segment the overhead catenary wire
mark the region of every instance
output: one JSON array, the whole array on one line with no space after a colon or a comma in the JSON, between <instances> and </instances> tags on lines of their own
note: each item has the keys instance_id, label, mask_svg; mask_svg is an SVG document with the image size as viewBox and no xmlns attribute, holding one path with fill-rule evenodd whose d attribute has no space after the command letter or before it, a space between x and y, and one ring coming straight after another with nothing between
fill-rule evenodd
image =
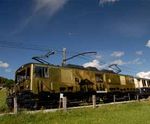
<instances>
[{"instance_id":1,"label":"overhead catenary wire","mask_svg":"<svg viewBox=\"0 0 150 124\"><path fill-rule=\"evenodd\" d=\"M27 44L21 43L23 42L11 41L4 41L0 40L0 47L3 48L9 48L18 49L29 50L44 51L48 51L52 50L58 52L56 53L60 53L63 51L52 49L53 48L48 48L48 46L43 46L29 43Z\"/></svg>"},{"instance_id":2,"label":"overhead catenary wire","mask_svg":"<svg viewBox=\"0 0 150 124\"><path fill-rule=\"evenodd\" d=\"M5 48L11 48L18 49L31 50L45 51L47 51L47 49L41 48L37 46L29 44L26 45L22 43L16 42L2 41L0 41L0 47Z\"/></svg>"},{"instance_id":3,"label":"overhead catenary wire","mask_svg":"<svg viewBox=\"0 0 150 124\"><path fill-rule=\"evenodd\" d=\"M25 44L21 42L13 41L8 41L0 40L0 47L5 48L21 49L26 50L32 50L46 52L52 50L53 50L57 53L55 54L63 54L61 53L64 51L60 50L55 49L55 50L51 48L47 48L44 46L33 44L29 43L30 44ZM123 65L118 65L124 70L130 72L138 72L141 70L139 69L136 68L136 69L132 67L133 68ZM82 59L86 61L92 61L96 58L93 58L96 56L90 56L82 55L77 58ZM79 53L80 52L71 51L67 51L67 55L71 56L72 55ZM103 64L109 65L109 64L101 60L100 63L100 64L104 65Z\"/></svg>"}]
</instances>

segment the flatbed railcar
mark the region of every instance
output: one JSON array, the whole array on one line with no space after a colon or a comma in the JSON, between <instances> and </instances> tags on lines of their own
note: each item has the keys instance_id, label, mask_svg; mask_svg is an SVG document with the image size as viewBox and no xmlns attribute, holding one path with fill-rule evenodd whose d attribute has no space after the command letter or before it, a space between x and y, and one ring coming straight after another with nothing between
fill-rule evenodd
<instances>
[{"instance_id":1,"label":"flatbed railcar","mask_svg":"<svg viewBox=\"0 0 150 124\"><path fill-rule=\"evenodd\" d=\"M104 70L99 70L95 68L85 68L81 66L72 65L60 66L46 64L36 63L29 63L22 66L16 71L15 78L15 85L9 94L7 99L7 103L10 108L14 107L13 106L13 98L15 94L17 97L17 103L20 108L27 108L31 109L35 108L35 109L43 107L48 108L59 107L60 94L67 97L68 105L75 103L80 103L85 102L90 103L92 99L91 98L92 95L96 95L97 103L101 101L106 102L112 101L115 94L117 100L127 100L130 94L130 99L134 99L139 92L139 87L135 87L135 77L127 75L117 74L112 71Z\"/></svg>"}]
</instances>

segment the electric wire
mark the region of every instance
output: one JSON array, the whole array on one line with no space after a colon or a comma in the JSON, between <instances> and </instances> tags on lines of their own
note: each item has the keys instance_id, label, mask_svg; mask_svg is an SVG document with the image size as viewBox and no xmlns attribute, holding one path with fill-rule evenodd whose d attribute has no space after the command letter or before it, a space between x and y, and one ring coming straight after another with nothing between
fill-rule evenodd
<instances>
[{"instance_id":1,"label":"electric wire","mask_svg":"<svg viewBox=\"0 0 150 124\"><path fill-rule=\"evenodd\" d=\"M21 49L28 50L33 50L45 52L48 51L53 50L52 48L46 48L45 46L41 46L40 44L40 46L33 44L29 43L31 44L27 43L29 44L23 44L22 42L12 41L2 41L1 39L0 43L0 47L5 48ZM123 70L130 72L139 72L140 70L141 69L137 69L136 67L136 69L132 67L128 67L124 65L119 65L122 69ZM93 61L96 57L92 55L93 56L81 55L83 56L78 56L78 58L86 61ZM79 53L80 52L71 51L67 51L67 55L71 56ZM63 51L61 50L56 50L56 49L53 51L56 51L56 54L62 54ZM103 64L108 65L106 64L110 65L106 62L101 60L100 63L100 64L105 65ZM107 68L106 66L105 68Z\"/></svg>"}]
</instances>

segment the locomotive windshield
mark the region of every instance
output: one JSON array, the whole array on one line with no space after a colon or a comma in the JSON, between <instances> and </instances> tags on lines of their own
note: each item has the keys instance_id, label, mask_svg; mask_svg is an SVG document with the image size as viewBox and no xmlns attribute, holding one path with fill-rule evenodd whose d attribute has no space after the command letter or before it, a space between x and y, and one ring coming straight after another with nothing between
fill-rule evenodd
<instances>
[{"instance_id":1,"label":"locomotive windshield","mask_svg":"<svg viewBox=\"0 0 150 124\"><path fill-rule=\"evenodd\" d=\"M25 81L25 80L30 78L30 67L27 67L29 68L16 72L16 82L19 83Z\"/></svg>"},{"instance_id":2,"label":"locomotive windshield","mask_svg":"<svg viewBox=\"0 0 150 124\"><path fill-rule=\"evenodd\" d=\"M35 76L37 77L44 78L48 78L49 77L48 68L49 67L36 66L35 67Z\"/></svg>"}]
</instances>

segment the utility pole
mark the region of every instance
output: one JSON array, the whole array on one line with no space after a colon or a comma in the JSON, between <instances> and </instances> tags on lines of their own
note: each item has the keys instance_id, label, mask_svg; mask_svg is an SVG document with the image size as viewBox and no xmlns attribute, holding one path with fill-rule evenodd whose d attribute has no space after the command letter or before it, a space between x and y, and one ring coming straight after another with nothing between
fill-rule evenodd
<instances>
[{"instance_id":1,"label":"utility pole","mask_svg":"<svg viewBox=\"0 0 150 124\"><path fill-rule=\"evenodd\" d=\"M62 66L66 65L66 60L65 62L66 58L66 48L63 48L63 55Z\"/></svg>"}]
</instances>

